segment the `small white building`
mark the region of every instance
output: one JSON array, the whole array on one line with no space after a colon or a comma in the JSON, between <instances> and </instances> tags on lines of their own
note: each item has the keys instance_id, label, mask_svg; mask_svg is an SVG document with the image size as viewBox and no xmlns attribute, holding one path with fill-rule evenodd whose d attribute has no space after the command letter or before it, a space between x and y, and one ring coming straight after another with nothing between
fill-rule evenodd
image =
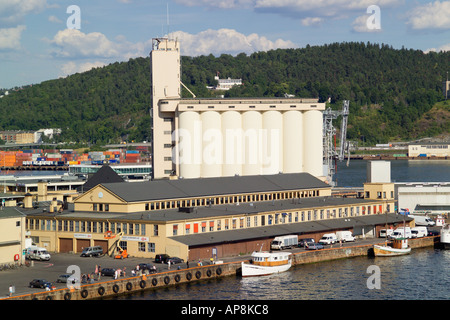
<instances>
[{"instance_id":1,"label":"small white building","mask_svg":"<svg viewBox=\"0 0 450 320\"><path fill-rule=\"evenodd\" d=\"M218 84L216 88L218 90L228 90L235 86L239 86L242 85L242 79L233 79L229 78L225 79L220 79L217 75L214 79L218 81Z\"/></svg>"}]
</instances>

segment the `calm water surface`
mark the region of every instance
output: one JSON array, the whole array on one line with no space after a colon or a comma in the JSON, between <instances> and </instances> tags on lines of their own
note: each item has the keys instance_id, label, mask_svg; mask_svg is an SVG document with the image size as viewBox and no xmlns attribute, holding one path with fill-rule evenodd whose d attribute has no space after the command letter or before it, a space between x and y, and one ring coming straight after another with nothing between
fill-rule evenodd
<instances>
[{"instance_id":1,"label":"calm water surface","mask_svg":"<svg viewBox=\"0 0 450 320\"><path fill-rule=\"evenodd\" d=\"M261 278L226 277L221 279L181 285L118 298L136 300L445 300L450 298L450 251L427 248L413 250L410 255L397 257L384 258L359 257L297 266L284 273ZM418 161L397 160L391 162L391 178L393 182L450 182L450 161ZM348 168L344 162L338 164L337 178L339 186L361 187L366 180L366 161L354 160ZM378 266L381 274L381 289L368 289L367 282L372 273L366 271L372 265Z\"/></svg>"},{"instance_id":2,"label":"calm water surface","mask_svg":"<svg viewBox=\"0 0 450 320\"><path fill-rule=\"evenodd\" d=\"M217 280L211 280L197 283L183 284L163 289L148 291L141 294L117 298L120 299L143 300L392 300L444 300L450 298L450 251L428 248L414 249L411 255L387 258L378 257L374 258L360 257L296 266L287 272L264 277L246 278L230 276ZM380 289L368 289L367 282L372 273L368 273L367 268L372 265L380 267L381 283Z\"/></svg>"},{"instance_id":3,"label":"calm water surface","mask_svg":"<svg viewBox=\"0 0 450 320\"><path fill-rule=\"evenodd\" d=\"M391 162L391 178L392 182L450 182L450 160L396 160ZM345 161L338 163L336 178L339 187L362 187L366 180L366 173L367 161L359 160L350 161L348 168Z\"/></svg>"}]
</instances>

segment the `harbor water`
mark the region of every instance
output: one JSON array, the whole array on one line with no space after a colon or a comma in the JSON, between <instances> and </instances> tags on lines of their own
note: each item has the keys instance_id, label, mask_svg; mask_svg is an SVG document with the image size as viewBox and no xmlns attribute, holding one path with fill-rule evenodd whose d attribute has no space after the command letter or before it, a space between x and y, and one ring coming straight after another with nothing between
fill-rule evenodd
<instances>
[{"instance_id":1,"label":"harbor water","mask_svg":"<svg viewBox=\"0 0 450 320\"><path fill-rule=\"evenodd\" d=\"M380 257L360 257L296 266L287 272L264 277L263 281L259 278L245 278L234 276L194 283L184 284L157 290L146 291L138 294L114 298L122 300L229 300L446 300L450 298L450 251L430 248L414 249L410 255L386 258ZM391 178L393 182L450 182L450 161L397 160L391 162ZM366 180L366 161L355 160L347 167L345 163L339 163L337 172L338 186L345 187L361 187Z\"/></svg>"},{"instance_id":2,"label":"harbor water","mask_svg":"<svg viewBox=\"0 0 450 320\"><path fill-rule=\"evenodd\" d=\"M450 160L396 160L391 162L391 182L446 182L450 183ZM336 174L337 187L362 187L366 180L367 161L359 160L352 160L347 167L346 161L338 162Z\"/></svg>"},{"instance_id":3,"label":"harbor water","mask_svg":"<svg viewBox=\"0 0 450 320\"><path fill-rule=\"evenodd\" d=\"M445 300L450 298L450 251L430 248L416 249L409 255L388 258L384 257L358 257L296 266L287 272L263 277L255 277L245 278L234 276L194 283L184 284L157 290L152 290L137 294L114 298L122 300L248 300ZM374 287L373 274L373 266L379 267L379 287Z\"/></svg>"}]
</instances>

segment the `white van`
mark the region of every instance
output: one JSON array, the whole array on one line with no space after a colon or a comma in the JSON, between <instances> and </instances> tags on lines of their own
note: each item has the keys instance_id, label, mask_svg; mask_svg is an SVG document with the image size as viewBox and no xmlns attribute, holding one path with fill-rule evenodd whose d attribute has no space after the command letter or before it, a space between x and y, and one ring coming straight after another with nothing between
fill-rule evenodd
<instances>
[{"instance_id":1,"label":"white van","mask_svg":"<svg viewBox=\"0 0 450 320\"><path fill-rule=\"evenodd\" d=\"M319 241L320 244L333 244L337 242L337 239L336 234L332 233L327 233L329 234L324 234L320 240Z\"/></svg>"},{"instance_id":2,"label":"white van","mask_svg":"<svg viewBox=\"0 0 450 320\"><path fill-rule=\"evenodd\" d=\"M411 228L409 227L400 227L396 229L395 229L393 233L390 237L392 239L407 238L411 238Z\"/></svg>"},{"instance_id":3,"label":"white van","mask_svg":"<svg viewBox=\"0 0 450 320\"><path fill-rule=\"evenodd\" d=\"M347 242L350 241L355 241L355 237L352 235L351 231L337 231L336 233L337 241Z\"/></svg>"},{"instance_id":4,"label":"white van","mask_svg":"<svg viewBox=\"0 0 450 320\"><path fill-rule=\"evenodd\" d=\"M436 224L435 221L430 218L426 216L414 215L410 215L411 218L414 218L416 227L417 226L433 226Z\"/></svg>"},{"instance_id":5,"label":"white van","mask_svg":"<svg viewBox=\"0 0 450 320\"><path fill-rule=\"evenodd\" d=\"M392 229L381 229L380 232L379 237L383 238L388 237L389 237L393 234L394 230Z\"/></svg>"},{"instance_id":6,"label":"white van","mask_svg":"<svg viewBox=\"0 0 450 320\"><path fill-rule=\"evenodd\" d=\"M42 260L46 260L46 261L50 260L51 257L47 250L45 248L34 246L30 246L32 247L27 248L26 255L25 254L26 259Z\"/></svg>"},{"instance_id":7,"label":"white van","mask_svg":"<svg viewBox=\"0 0 450 320\"><path fill-rule=\"evenodd\" d=\"M274 239L271 243L271 249L276 249L280 250L291 247L296 247L298 244L298 236L296 235L286 235L288 236L283 236L275 237Z\"/></svg>"},{"instance_id":8,"label":"white van","mask_svg":"<svg viewBox=\"0 0 450 320\"><path fill-rule=\"evenodd\" d=\"M417 238L426 237L428 233L428 231L426 227L422 226L418 227L411 228L411 237L413 238Z\"/></svg>"}]
</instances>

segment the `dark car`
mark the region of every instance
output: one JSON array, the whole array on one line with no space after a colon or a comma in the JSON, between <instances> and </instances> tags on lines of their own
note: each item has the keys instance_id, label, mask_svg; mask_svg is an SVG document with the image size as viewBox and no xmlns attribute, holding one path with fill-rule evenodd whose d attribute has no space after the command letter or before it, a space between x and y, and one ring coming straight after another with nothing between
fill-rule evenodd
<instances>
[{"instance_id":1,"label":"dark car","mask_svg":"<svg viewBox=\"0 0 450 320\"><path fill-rule=\"evenodd\" d=\"M78 279L72 274L61 274L56 281L58 283L68 283L66 282L72 283L74 284Z\"/></svg>"},{"instance_id":2,"label":"dark car","mask_svg":"<svg viewBox=\"0 0 450 320\"><path fill-rule=\"evenodd\" d=\"M324 246L322 244L318 243L308 243L306 247L305 246L306 250L319 250L324 248Z\"/></svg>"},{"instance_id":3,"label":"dark car","mask_svg":"<svg viewBox=\"0 0 450 320\"><path fill-rule=\"evenodd\" d=\"M154 268L154 266L150 264L144 263L140 263L139 266L139 270L144 271L148 270L150 274L151 273L155 273L156 272L156 268Z\"/></svg>"},{"instance_id":4,"label":"dark car","mask_svg":"<svg viewBox=\"0 0 450 320\"><path fill-rule=\"evenodd\" d=\"M159 254L155 256L155 262L158 263L166 263L167 259L171 257L170 256L166 254Z\"/></svg>"},{"instance_id":5,"label":"dark car","mask_svg":"<svg viewBox=\"0 0 450 320\"><path fill-rule=\"evenodd\" d=\"M298 247L305 247L305 244L315 243L315 240L312 238L306 238L304 239L300 239L298 243Z\"/></svg>"},{"instance_id":6,"label":"dark car","mask_svg":"<svg viewBox=\"0 0 450 320\"><path fill-rule=\"evenodd\" d=\"M116 269L112 268L102 268L101 271L101 275L104 276L114 276L115 274Z\"/></svg>"},{"instance_id":7,"label":"dark car","mask_svg":"<svg viewBox=\"0 0 450 320\"><path fill-rule=\"evenodd\" d=\"M428 235L426 236L433 236L440 235L440 231L436 230L428 230Z\"/></svg>"},{"instance_id":8,"label":"dark car","mask_svg":"<svg viewBox=\"0 0 450 320\"><path fill-rule=\"evenodd\" d=\"M170 261L171 264L183 263L184 261L184 260L178 257L171 257L167 259L166 258L166 263L168 263Z\"/></svg>"},{"instance_id":9,"label":"dark car","mask_svg":"<svg viewBox=\"0 0 450 320\"><path fill-rule=\"evenodd\" d=\"M150 264L144 263L140 263L139 266L139 270L150 270L152 269L152 265Z\"/></svg>"},{"instance_id":10,"label":"dark car","mask_svg":"<svg viewBox=\"0 0 450 320\"><path fill-rule=\"evenodd\" d=\"M32 288L41 288L52 287L52 283L51 283L44 279L34 279L29 283L29 287Z\"/></svg>"}]
</instances>

